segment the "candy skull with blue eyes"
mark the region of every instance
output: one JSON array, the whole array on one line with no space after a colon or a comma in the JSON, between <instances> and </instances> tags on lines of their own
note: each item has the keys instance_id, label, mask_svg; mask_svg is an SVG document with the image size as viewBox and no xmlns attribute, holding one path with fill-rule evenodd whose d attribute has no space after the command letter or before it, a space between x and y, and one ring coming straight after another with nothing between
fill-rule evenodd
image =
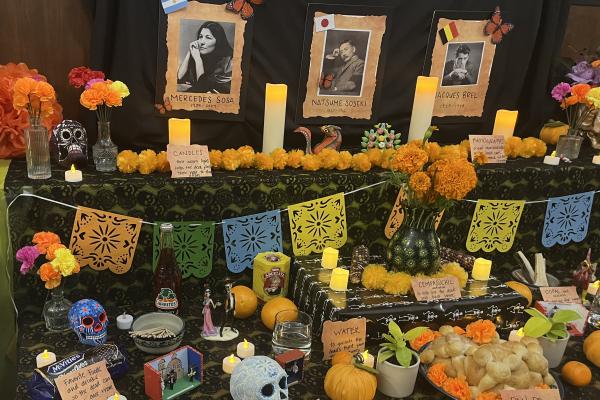
<instances>
[{"instance_id":1,"label":"candy skull with blue eyes","mask_svg":"<svg viewBox=\"0 0 600 400\"><path fill-rule=\"evenodd\" d=\"M82 299L73 304L68 314L68 317L71 328L77 335L81 343L92 346L97 346L105 343L107 338L107 333L108 319L105 311L102 305L95 300L91 299Z\"/></svg>"}]
</instances>

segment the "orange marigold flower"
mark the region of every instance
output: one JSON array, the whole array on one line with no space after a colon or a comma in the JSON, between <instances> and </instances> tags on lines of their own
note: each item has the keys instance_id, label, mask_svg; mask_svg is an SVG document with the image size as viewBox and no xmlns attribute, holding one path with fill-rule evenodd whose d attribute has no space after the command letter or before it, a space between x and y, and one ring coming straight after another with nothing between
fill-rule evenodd
<instances>
[{"instance_id":1,"label":"orange marigold flower","mask_svg":"<svg viewBox=\"0 0 600 400\"><path fill-rule=\"evenodd\" d=\"M46 258L46 259L50 261L54 260L55 256L55 252L57 249L66 248L63 244L59 243L52 243L47 247Z\"/></svg>"},{"instance_id":2,"label":"orange marigold flower","mask_svg":"<svg viewBox=\"0 0 600 400\"><path fill-rule=\"evenodd\" d=\"M561 108L563 108L563 109L578 103L579 99L577 96L573 95L572 96L566 97L562 103L561 104Z\"/></svg>"},{"instance_id":3,"label":"orange marigold flower","mask_svg":"<svg viewBox=\"0 0 600 400\"><path fill-rule=\"evenodd\" d=\"M371 163L368 156L364 153L353 154L351 165L352 163L352 169L356 171L365 172L369 171L371 168Z\"/></svg>"},{"instance_id":4,"label":"orange marigold flower","mask_svg":"<svg viewBox=\"0 0 600 400\"><path fill-rule=\"evenodd\" d=\"M427 152L421 148L413 145L405 145L399 147L392 158L391 163L391 169L395 171L400 171L408 174L412 174L422 169L428 160Z\"/></svg>"},{"instance_id":5,"label":"orange marigold flower","mask_svg":"<svg viewBox=\"0 0 600 400\"><path fill-rule=\"evenodd\" d=\"M249 145L240 146L237 150L239 154L240 162L239 168L250 168L254 165L255 161L254 156L255 158L255 153L253 148Z\"/></svg>"},{"instance_id":6,"label":"orange marigold flower","mask_svg":"<svg viewBox=\"0 0 600 400\"><path fill-rule=\"evenodd\" d=\"M577 97L579 102L582 102L582 99L585 100L585 98L588 93L591 89L591 87L589 84L581 83L573 86L572 85L571 92L572 94Z\"/></svg>"},{"instance_id":7,"label":"orange marigold flower","mask_svg":"<svg viewBox=\"0 0 600 400\"><path fill-rule=\"evenodd\" d=\"M383 151L379 149L375 148L370 148L366 153L369 159L369 160L373 166L381 166Z\"/></svg>"},{"instance_id":8,"label":"orange marigold flower","mask_svg":"<svg viewBox=\"0 0 600 400\"><path fill-rule=\"evenodd\" d=\"M262 153L260 152L253 155L255 167L259 170L273 170L273 158L268 154Z\"/></svg>"},{"instance_id":9,"label":"orange marigold flower","mask_svg":"<svg viewBox=\"0 0 600 400\"><path fill-rule=\"evenodd\" d=\"M430 190L431 186L431 179L426 173L421 171L418 171L410 176L409 182L409 186L415 193L419 198L424 196L426 192Z\"/></svg>"},{"instance_id":10,"label":"orange marigold flower","mask_svg":"<svg viewBox=\"0 0 600 400\"><path fill-rule=\"evenodd\" d=\"M430 162L436 161L436 160L440 159L441 151L442 147L437 143L435 142L426 142L423 148L427 153Z\"/></svg>"},{"instance_id":11,"label":"orange marigold flower","mask_svg":"<svg viewBox=\"0 0 600 400\"><path fill-rule=\"evenodd\" d=\"M384 169L390 169L391 167L391 161L396 151L395 149L391 148L390 149L386 149L384 150L380 160L380 167Z\"/></svg>"},{"instance_id":12,"label":"orange marigold flower","mask_svg":"<svg viewBox=\"0 0 600 400\"><path fill-rule=\"evenodd\" d=\"M283 169L287 166L288 155L286 151L282 148L276 148L271 152L271 156L273 160L273 168L276 169L282 170Z\"/></svg>"},{"instance_id":13,"label":"orange marigold flower","mask_svg":"<svg viewBox=\"0 0 600 400\"><path fill-rule=\"evenodd\" d=\"M324 148L319 152L317 156L319 157L321 167L325 169L333 169L337 166L339 159L339 154L337 150L329 148Z\"/></svg>"},{"instance_id":14,"label":"orange marigold flower","mask_svg":"<svg viewBox=\"0 0 600 400\"><path fill-rule=\"evenodd\" d=\"M476 399L477 400L500 400L501 398L502 397L498 394L494 392L483 392L479 394L478 395Z\"/></svg>"},{"instance_id":15,"label":"orange marigold flower","mask_svg":"<svg viewBox=\"0 0 600 400\"><path fill-rule=\"evenodd\" d=\"M239 152L234 149L226 149L222 154L222 166L225 170L234 171L240 166L240 161Z\"/></svg>"},{"instance_id":16,"label":"orange marigold flower","mask_svg":"<svg viewBox=\"0 0 600 400\"><path fill-rule=\"evenodd\" d=\"M222 159L223 155L222 151L218 150L210 150L209 153L209 157L212 169L218 169L222 167Z\"/></svg>"},{"instance_id":17,"label":"orange marigold flower","mask_svg":"<svg viewBox=\"0 0 600 400\"><path fill-rule=\"evenodd\" d=\"M471 400L471 395L470 390L468 384L464 379L456 378L449 378L443 383L442 387L446 392L454 397L459 400Z\"/></svg>"},{"instance_id":18,"label":"orange marigold flower","mask_svg":"<svg viewBox=\"0 0 600 400\"><path fill-rule=\"evenodd\" d=\"M96 89L95 90L92 88L85 90L81 93L80 98L80 104L86 108L90 110L96 110L98 105L101 105L103 102L102 98L100 94Z\"/></svg>"},{"instance_id":19,"label":"orange marigold flower","mask_svg":"<svg viewBox=\"0 0 600 400\"><path fill-rule=\"evenodd\" d=\"M301 164L302 162L302 168L305 170L311 171L315 171L319 169L320 167L320 160L316 155L312 154L307 154L302 157Z\"/></svg>"},{"instance_id":20,"label":"orange marigold flower","mask_svg":"<svg viewBox=\"0 0 600 400\"><path fill-rule=\"evenodd\" d=\"M505 146L504 150L505 154L508 158L515 158L519 156L519 154L520 148L522 144L522 140L520 137L512 136L513 137L506 138L505 141Z\"/></svg>"},{"instance_id":21,"label":"orange marigold flower","mask_svg":"<svg viewBox=\"0 0 600 400\"><path fill-rule=\"evenodd\" d=\"M58 244L61 242L60 237L56 234L52 232L46 232L45 231L34 234L32 241L36 246L40 254L46 254L48 247L53 244Z\"/></svg>"},{"instance_id":22,"label":"orange marigold flower","mask_svg":"<svg viewBox=\"0 0 600 400\"><path fill-rule=\"evenodd\" d=\"M486 154L483 152L479 152L475 154L473 158L473 162L478 165L482 165L487 163L488 162L488 158Z\"/></svg>"},{"instance_id":23,"label":"orange marigold flower","mask_svg":"<svg viewBox=\"0 0 600 400\"><path fill-rule=\"evenodd\" d=\"M29 77L25 77L17 80L13 87L13 92L16 94L20 94L26 96L30 95L33 91L37 83L35 80Z\"/></svg>"},{"instance_id":24,"label":"orange marigold flower","mask_svg":"<svg viewBox=\"0 0 600 400\"><path fill-rule=\"evenodd\" d=\"M496 334L496 327L494 323L488 320L478 320L466 326L466 336L472 339L475 343L480 344L485 344L490 343Z\"/></svg>"},{"instance_id":25,"label":"orange marigold flower","mask_svg":"<svg viewBox=\"0 0 600 400\"><path fill-rule=\"evenodd\" d=\"M442 335L439 332L428 329L423 332L423 333L413 340L409 342L412 349L418 352L424 345L429 343Z\"/></svg>"},{"instance_id":26,"label":"orange marigold flower","mask_svg":"<svg viewBox=\"0 0 600 400\"><path fill-rule=\"evenodd\" d=\"M304 155L304 151L300 150L293 150L288 153L287 166L293 168L299 168L302 164L302 158Z\"/></svg>"},{"instance_id":27,"label":"orange marigold flower","mask_svg":"<svg viewBox=\"0 0 600 400\"><path fill-rule=\"evenodd\" d=\"M456 158L440 160L435 162L429 167L428 172L433 178L433 187L434 191L449 200L459 200L464 198L470 191L474 189L477 183L477 176L473 165L464 158Z\"/></svg>"},{"instance_id":28,"label":"orange marigold flower","mask_svg":"<svg viewBox=\"0 0 600 400\"><path fill-rule=\"evenodd\" d=\"M55 91L51 84L43 81L38 81L34 87L32 91L33 94L39 97L40 101L45 102L52 101L56 99Z\"/></svg>"},{"instance_id":29,"label":"orange marigold flower","mask_svg":"<svg viewBox=\"0 0 600 400\"><path fill-rule=\"evenodd\" d=\"M436 363L430 367L427 373L427 376L432 383L441 388L448 379L448 377L445 372L445 364L440 363Z\"/></svg>"},{"instance_id":30,"label":"orange marigold flower","mask_svg":"<svg viewBox=\"0 0 600 400\"><path fill-rule=\"evenodd\" d=\"M339 153L338 160L338 164L336 165L336 169L339 170L345 170L350 168L352 164L352 154L348 151L343 151Z\"/></svg>"},{"instance_id":31,"label":"orange marigold flower","mask_svg":"<svg viewBox=\"0 0 600 400\"><path fill-rule=\"evenodd\" d=\"M44 263L40 268L38 272L42 281L46 282L45 287L48 289L52 289L60 284L61 276L60 272L54 269L54 267L49 263Z\"/></svg>"}]
</instances>

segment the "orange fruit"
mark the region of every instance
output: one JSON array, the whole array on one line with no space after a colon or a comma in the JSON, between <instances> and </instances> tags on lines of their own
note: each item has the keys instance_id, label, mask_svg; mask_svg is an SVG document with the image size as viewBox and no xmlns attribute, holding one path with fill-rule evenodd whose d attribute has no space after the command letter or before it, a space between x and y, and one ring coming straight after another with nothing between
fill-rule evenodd
<instances>
[{"instance_id":1,"label":"orange fruit","mask_svg":"<svg viewBox=\"0 0 600 400\"><path fill-rule=\"evenodd\" d=\"M331 359L332 366L338 364L352 364L353 360L353 356L350 352L346 351L339 351L333 355L332 360Z\"/></svg>"},{"instance_id":2,"label":"orange fruit","mask_svg":"<svg viewBox=\"0 0 600 400\"><path fill-rule=\"evenodd\" d=\"M590 383L592 378L592 374L590 368L586 365L580 362L576 361L569 361L562 367L561 374L563 379L568 383L574 386L586 386Z\"/></svg>"},{"instance_id":3,"label":"orange fruit","mask_svg":"<svg viewBox=\"0 0 600 400\"><path fill-rule=\"evenodd\" d=\"M530 306L532 302L532 294L531 290L527 286L522 283L515 281L507 281L506 284L509 287L520 294L528 300L528 306Z\"/></svg>"},{"instance_id":4,"label":"orange fruit","mask_svg":"<svg viewBox=\"0 0 600 400\"><path fill-rule=\"evenodd\" d=\"M253 315L257 308L257 297L253 290L245 286L240 285L232 288L232 292L235 297L235 307L234 316L239 319L244 319L249 317Z\"/></svg>"},{"instance_id":5,"label":"orange fruit","mask_svg":"<svg viewBox=\"0 0 600 400\"><path fill-rule=\"evenodd\" d=\"M290 300L284 297L278 297L268 301L264 306L261 312L261 319L264 325L271 330L275 329L274 328L275 322L275 318L278 312L285 310L297 310L296 305Z\"/></svg>"}]
</instances>

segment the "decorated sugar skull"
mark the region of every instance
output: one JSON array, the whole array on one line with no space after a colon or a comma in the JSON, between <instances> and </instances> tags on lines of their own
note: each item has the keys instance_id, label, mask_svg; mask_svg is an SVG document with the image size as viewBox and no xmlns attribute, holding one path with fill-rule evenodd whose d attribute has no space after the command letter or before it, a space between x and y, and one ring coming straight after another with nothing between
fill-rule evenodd
<instances>
[{"instance_id":1,"label":"decorated sugar skull","mask_svg":"<svg viewBox=\"0 0 600 400\"><path fill-rule=\"evenodd\" d=\"M91 299L85 299L77 301L73 304L68 314L68 317L71 328L77 335L81 343L92 346L97 346L106 343L107 333L108 319L105 311L102 305L95 300Z\"/></svg>"},{"instance_id":2,"label":"decorated sugar skull","mask_svg":"<svg viewBox=\"0 0 600 400\"><path fill-rule=\"evenodd\" d=\"M234 400L284 400L289 398L288 395L287 374L275 360L265 356L254 356L243 360L234 370L230 382L230 392Z\"/></svg>"},{"instance_id":3,"label":"decorated sugar skull","mask_svg":"<svg viewBox=\"0 0 600 400\"><path fill-rule=\"evenodd\" d=\"M72 120L64 120L54 128L50 141L51 151L53 160L63 167L68 168L73 164L80 168L86 165L87 161L87 134L85 129L80 122Z\"/></svg>"}]
</instances>

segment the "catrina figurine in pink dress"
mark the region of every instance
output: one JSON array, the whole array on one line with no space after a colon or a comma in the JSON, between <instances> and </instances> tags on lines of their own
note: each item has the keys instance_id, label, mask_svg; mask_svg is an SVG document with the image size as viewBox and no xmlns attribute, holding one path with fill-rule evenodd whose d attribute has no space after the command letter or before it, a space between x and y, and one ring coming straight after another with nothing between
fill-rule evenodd
<instances>
[{"instance_id":1,"label":"catrina figurine in pink dress","mask_svg":"<svg viewBox=\"0 0 600 400\"><path fill-rule=\"evenodd\" d=\"M213 325L211 312L212 314L211 305L214 310L216 307L214 303L210 297L211 292L210 289L206 289L204 294L203 303L203 312L202 310L204 320L203 325L202 336L204 337L217 335L217 330Z\"/></svg>"}]
</instances>

